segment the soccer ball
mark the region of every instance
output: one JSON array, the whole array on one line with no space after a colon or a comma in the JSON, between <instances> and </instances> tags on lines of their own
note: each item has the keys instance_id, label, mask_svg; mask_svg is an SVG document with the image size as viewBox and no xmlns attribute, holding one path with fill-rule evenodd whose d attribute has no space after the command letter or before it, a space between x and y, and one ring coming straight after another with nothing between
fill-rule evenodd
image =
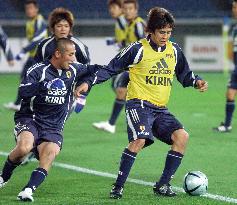
<instances>
[{"instance_id":1,"label":"soccer ball","mask_svg":"<svg viewBox=\"0 0 237 205\"><path fill-rule=\"evenodd\" d=\"M208 180L205 174L199 171L190 171L192 172L188 172L184 177L184 181L183 185L184 191L190 195L197 196L205 194L207 192L208 184Z\"/></svg>"}]
</instances>

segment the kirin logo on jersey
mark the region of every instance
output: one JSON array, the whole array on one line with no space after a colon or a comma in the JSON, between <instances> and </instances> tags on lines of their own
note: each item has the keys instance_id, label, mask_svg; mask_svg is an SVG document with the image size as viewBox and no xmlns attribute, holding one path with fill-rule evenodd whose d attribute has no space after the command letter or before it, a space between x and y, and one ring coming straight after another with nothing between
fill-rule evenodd
<instances>
[{"instance_id":1,"label":"kirin logo on jersey","mask_svg":"<svg viewBox=\"0 0 237 205\"><path fill-rule=\"evenodd\" d=\"M65 96L67 93L67 92L66 88L60 89L56 88L58 89L54 89L48 90L48 94L45 99L45 100L47 103L58 104L64 104L65 100Z\"/></svg>"},{"instance_id":2,"label":"kirin logo on jersey","mask_svg":"<svg viewBox=\"0 0 237 205\"><path fill-rule=\"evenodd\" d=\"M172 75L171 70L168 69L168 66L165 60L163 58L153 66L151 67L154 69L149 70L149 74L151 75L145 76L145 78L146 84L155 85L172 86L172 79L168 77L160 76L156 76L161 74L164 75Z\"/></svg>"},{"instance_id":3,"label":"kirin logo on jersey","mask_svg":"<svg viewBox=\"0 0 237 205\"><path fill-rule=\"evenodd\" d=\"M49 89L47 94L48 94L45 99L46 102L52 104L64 104L65 102L65 97L67 93L67 89L63 81L63 86L62 88L50 89Z\"/></svg>"},{"instance_id":4,"label":"kirin logo on jersey","mask_svg":"<svg viewBox=\"0 0 237 205\"><path fill-rule=\"evenodd\" d=\"M145 131L145 126L144 125L140 125L139 129L142 131L138 132L138 135L149 135L149 132Z\"/></svg>"}]
</instances>

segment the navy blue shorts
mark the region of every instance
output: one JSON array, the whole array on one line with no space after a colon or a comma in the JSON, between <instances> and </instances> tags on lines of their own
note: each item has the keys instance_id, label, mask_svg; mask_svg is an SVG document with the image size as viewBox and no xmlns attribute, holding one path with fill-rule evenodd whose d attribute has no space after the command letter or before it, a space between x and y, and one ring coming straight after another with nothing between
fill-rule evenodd
<instances>
[{"instance_id":1,"label":"navy blue shorts","mask_svg":"<svg viewBox=\"0 0 237 205\"><path fill-rule=\"evenodd\" d=\"M127 86L129 82L129 72L125 71L126 72L123 72L119 74L112 78L112 87L114 90L118 88L127 88Z\"/></svg>"},{"instance_id":2,"label":"navy blue shorts","mask_svg":"<svg viewBox=\"0 0 237 205\"><path fill-rule=\"evenodd\" d=\"M127 101L126 106L127 130L129 143L137 139L146 139L145 147L154 143L154 137L165 143L170 145L173 144L171 137L173 132L179 129L183 129L183 125L165 108L159 107L152 104L148 102L135 99L136 100L131 100Z\"/></svg>"},{"instance_id":3,"label":"navy blue shorts","mask_svg":"<svg viewBox=\"0 0 237 205\"><path fill-rule=\"evenodd\" d=\"M228 88L237 89L237 75L236 71L234 72L232 72L231 77L228 83Z\"/></svg>"},{"instance_id":4,"label":"navy blue shorts","mask_svg":"<svg viewBox=\"0 0 237 205\"><path fill-rule=\"evenodd\" d=\"M42 128L35 123L31 118L18 118L15 122L14 135L15 133L15 139L17 139L17 136L23 131L28 131L32 133L34 137L34 148L31 150L34 152L35 156L38 156L37 150L37 146L41 144L43 142L52 142L56 143L62 150L63 138L63 137L60 131L49 129Z\"/></svg>"}]
</instances>

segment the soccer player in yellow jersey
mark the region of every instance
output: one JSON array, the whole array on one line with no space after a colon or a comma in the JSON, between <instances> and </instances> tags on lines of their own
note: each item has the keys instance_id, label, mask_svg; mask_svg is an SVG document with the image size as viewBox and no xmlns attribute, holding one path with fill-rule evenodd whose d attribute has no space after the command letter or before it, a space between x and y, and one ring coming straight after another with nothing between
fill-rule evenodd
<instances>
[{"instance_id":1,"label":"soccer player in yellow jersey","mask_svg":"<svg viewBox=\"0 0 237 205\"><path fill-rule=\"evenodd\" d=\"M108 121L104 121L96 122L92 124L93 126L94 127L100 130L103 130L110 133L115 133L115 128L116 128L115 124L121 111L123 108L125 103L126 93L126 88L129 80L128 73L124 72L112 78L112 87L116 95L110 117ZM127 22L124 15L123 14L123 1L121 0L108 0L108 4L109 12L112 18L116 20L115 27L115 38L106 40L107 45L112 45L116 44L120 49L124 48L126 39L126 32Z\"/></svg>"},{"instance_id":2,"label":"soccer player in yellow jersey","mask_svg":"<svg viewBox=\"0 0 237 205\"><path fill-rule=\"evenodd\" d=\"M29 42L29 44L22 48L20 52L16 55L15 59L18 60L22 60L23 57L29 52L29 56L21 72L21 79L23 79L26 73L27 69L35 63L34 56L36 52L37 45L38 45L40 41L47 37L47 24L41 14L39 14L39 8L38 4L36 0L26 0L25 3L25 13L28 19L26 23L26 36ZM14 103L10 102L4 105L4 107L17 111L20 109L21 97L20 99L19 92Z\"/></svg>"},{"instance_id":3,"label":"soccer player in yellow jersey","mask_svg":"<svg viewBox=\"0 0 237 205\"><path fill-rule=\"evenodd\" d=\"M112 85L116 93L116 99L115 99L111 115L108 121L105 121L93 123L93 126L98 129L106 131L111 133L115 133L116 124L115 126L115 124L117 120L120 113L124 106L127 93L127 86L129 82L129 74L126 70L125 72L121 73L113 78ZM137 0L124 0L123 7L124 15L127 21L127 24L125 34L126 34L125 43L127 45L145 37L145 34L144 29L145 25L144 20L140 17L138 17L138 8L139 6Z\"/></svg>"},{"instance_id":4,"label":"soccer player in yellow jersey","mask_svg":"<svg viewBox=\"0 0 237 205\"><path fill-rule=\"evenodd\" d=\"M128 25L126 28L126 39L125 44L128 45L145 37L145 33L144 31L145 25L145 21L140 17L138 15L139 4L138 4L137 0L125 0L124 3L123 9L125 17L128 23Z\"/></svg>"},{"instance_id":5,"label":"soccer player in yellow jersey","mask_svg":"<svg viewBox=\"0 0 237 205\"><path fill-rule=\"evenodd\" d=\"M206 91L208 87L208 83L192 72L182 51L178 45L169 41L174 26L174 18L170 12L163 8L156 7L151 9L148 15L147 26L148 36L141 40L130 45L121 51L107 66L104 66L94 75L87 76L81 86L76 89L76 95L80 95L80 93L85 91L94 84L98 84L123 71L124 69L129 70L129 77L128 92L126 100L126 106L127 128L129 144L122 153L118 175L110 193L111 198L117 199L122 198L123 188L136 157L137 153L154 142L154 137L171 146L171 150L168 151L165 166L161 177L155 184L153 190L156 195L172 197L176 195L170 184L170 180L180 165L184 154L189 135L184 129L182 124L168 111L167 106L173 82L173 76L176 75L177 80L185 87L193 87L202 92Z\"/></svg>"},{"instance_id":6,"label":"soccer player in yellow jersey","mask_svg":"<svg viewBox=\"0 0 237 205\"><path fill-rule=\"evenodd\" d=\"M123 0L108 0L108 6L109 12L111 16L114 20L116 20L115 24L114 33L115 37L111 39L107 39L105 44L110 45L117 44L119 48L123 48L125 45L125 41L126 35L125 31L127 24L127 22L124 15L123 14Z\"/></svg>"}]
</instances>

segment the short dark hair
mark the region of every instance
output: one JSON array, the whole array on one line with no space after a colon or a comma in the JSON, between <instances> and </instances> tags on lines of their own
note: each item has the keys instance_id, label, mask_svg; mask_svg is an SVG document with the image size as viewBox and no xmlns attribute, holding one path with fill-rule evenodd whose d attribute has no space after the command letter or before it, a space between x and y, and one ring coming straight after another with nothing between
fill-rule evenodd
<instances>
[{"instance_id":1,"label":"short dark hair","mask_svg":"<svg viewBox=\"0 0 237 205\"><path fill-rule=\"evenodd\" d=\"M25 0L24 5L33 4L36 6L34 7L39 7L37 1L35 0Z\"/></svg>"},{"instance_id":2,"label":"short dark hair","mask_svg":"<svg viewBox=\"0 0 237 205\"><path fill-rule=\"evenodd\" d=\"M58 52L64 53L66 48L66 45L75 45L73 41L67 38L60 38L58 39L57 39L56 43L56 47L55 51L60 51Z\"/></svg>"},{"instance_id":3,"label":"short dark hair","mask_svg":"<svg viewBox=\"0 0 237 205\"><path fill-rule=\"evenodd\" d=\"M138 9L139 5L137 0L124 0L124 4L129 4L130 3L134 4L137 9Z\"/></svg>"},{"instance_id":4,"label":"short dark hair","mask_svg":"<svg viewBox=\"0 0 237 205\"><path fill-rule=\"evenodd\" d=\"M73 24L74 18L72 12L64 8L60 7L55 9L50 13L49 18L49 27L52 31L54 28L55 24L56 24L62 20L66 20L69 24L70 28L74 27L73 26Z\"/></svg>"},{"instance_id":5,"label":"short dark hair","mask_svg":"<svg viewBox=\"0 0 237 205\"><path fill-rule=\"evenodd\" d=\"M123 0L108 0L107 4L109 5L107 6L111 6L112 4L116 4L117 5L121 8L123 4Z\"/></svg>"},{"instance_id":6,"label":"short dark hair","mask_svg":"<svg viewBox=\"0 0 237 205\"><path fill-rule=\"evenodd\" d=\"M175 20L173 16L170 12L163 8L158 7L154 7L149 11L147 21L147 29L146 27L147 32L149 32L154 33L156 29L161 29L167 26L169 26L173 29L175 26L174 21L175 23Z\"/></svg>"}]
</instances>

